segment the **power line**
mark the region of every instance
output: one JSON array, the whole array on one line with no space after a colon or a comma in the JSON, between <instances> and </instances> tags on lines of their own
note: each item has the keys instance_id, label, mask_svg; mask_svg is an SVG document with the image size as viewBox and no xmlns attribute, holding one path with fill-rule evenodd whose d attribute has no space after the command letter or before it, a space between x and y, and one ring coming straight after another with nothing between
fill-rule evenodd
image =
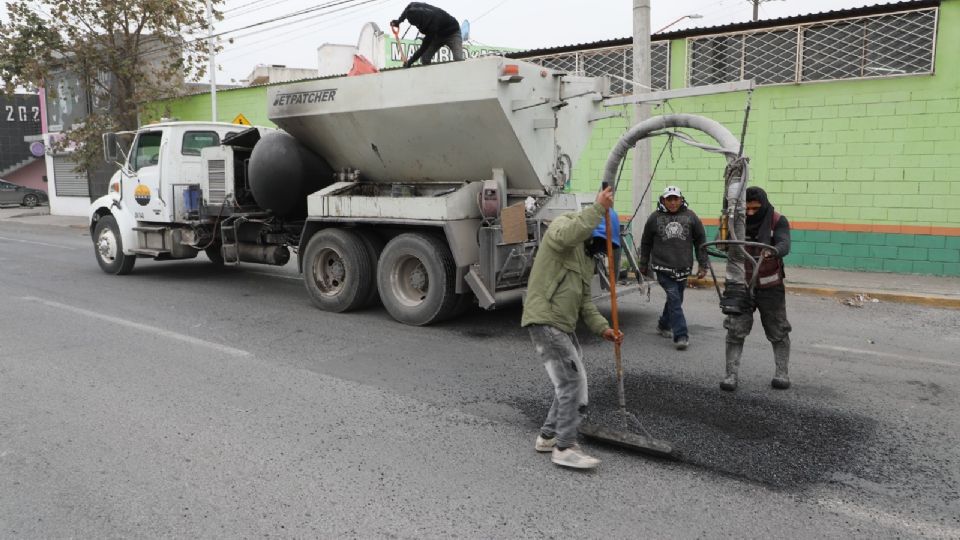
<instances>
[{"instance_id":1,"label":"power line","mask_svg":"<svg viewBox=\"0 0 960 540\"><path fill-rule=\"evenodd\" d=\"M275 6L290 0L259 0L259 5L257 5L243 9L234 13L231 11L230 17L236 17L259 11L266 8ZM224 12L225 14L228 12Z\"/></svg>"},{"instance_id":2,"label":"power line","mask_svg":"<svg viewBox=\"0 0 960 540\"><path fill-rule=\"evenodd\" d=\"M354 2L358 5L368 4L378 0L334 0L318 6L307 8L259 22L209 35L186 40L185 43L193 43L210 39L221 37L228 34L273 23L294 17ZM182 44L172 44L139 53L143 55L175 48L180 47ZM339 9L332 10L326 13L318 13L301 19L301 21L327 15L330 13L335 13L347 9L352 6L347 6ZM291 23L287 23L268 28L271 29L276 29ZM234 37L241 37L247 35L252 35L258 31Z\"/></svg>"},{"instance_id":3,"label":"power line","mask_svg":"<svg viewBox=\"0 0 960 540\"><path fill-rule=\"evenodd\" d=\"M271 27L261 28L245 33L232 36L234 40L286 27L295 24L297 24L344 11L367 4L383 1L384 0L342 0L339 4L347 3L351 1L359 1L354 5L348 5L322 13L313 14L295 21L285 22ZM235 29L227 31L217 35L222 35L259 26L260 23ZM264 24L271 22L276 22L276 20L271 21L265 21Z\"/></svg>"},{"instance_id":4,"label":"power line","mask_svg":"<svg viewBox=\"0 0 960 540\"><path fill-rule=\"evenodd\" d=\"M224 14L238 10L250 6L266 1L267 0L254 0L244 4L227 9L223 11Z\"/></svg>"},{"instance_id":5,"label":"power line","mask_svg":"<svg viewBox=\"0 0 960 540\"><path fill-rule=\"evenodd\" d=\"M288 33L276 34L254 41L236 44L227 51L217 57L224 58L232 58L241 50L256 45L278 39L282 40L270 46L275 46L279 44L299 39L308 34L332 26L329 24L321 26L312 26L306 29L300 28L297 30L308 30L305 32L298 32L292 35ZM383 4L396 2L398 0L376 0L374 6L350 6L360 8L359 10L341 15L337 17L332 17L328 22L338 21L348 17L356 15L368 8L373 8L377 4ZM294 26L310 20L305 19L289 23L289 26ZM254 33L249 33L248 35L254 35Z\"/></svg>"},{"instance_id":6,"label":"power line","mask_svg":"<svg viewBox=\"0 0 960 540\"><path fill-rule=\"evenodd\" d=\"M503 0L497 4L480 15L472 19L472 21L476 21L479 20L485 16L503 5L510 0Z\"/></svg>"}]
</instances>

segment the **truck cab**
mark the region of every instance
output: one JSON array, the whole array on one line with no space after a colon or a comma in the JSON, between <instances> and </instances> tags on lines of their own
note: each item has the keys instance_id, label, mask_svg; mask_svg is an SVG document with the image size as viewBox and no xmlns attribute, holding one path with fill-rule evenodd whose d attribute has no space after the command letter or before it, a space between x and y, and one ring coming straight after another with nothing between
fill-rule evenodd
<instances>
[{"instance_id":1,"label":"truck cab","mask_svg":"<svg viewBox=\"0 0 960 540\"><path fill-rule=\"evenodd\" d=\"M108 133L104 135L104 156L107 162L115 164L120 168L111 178L108 193L93 202L89 211L90 229L99 263L104 270L113 273L128 273L136 257L152 257L156 259L193 258L200 251L217 246L218 227L215 221L204 213L199 198L203 185L209 180L204 174L203 148L220 148L224 141L247 129L234 124L207 122L163 122L145 126L133 132ZM211 258L220 259L212 249Z\"/></svg>"}]
</instances>

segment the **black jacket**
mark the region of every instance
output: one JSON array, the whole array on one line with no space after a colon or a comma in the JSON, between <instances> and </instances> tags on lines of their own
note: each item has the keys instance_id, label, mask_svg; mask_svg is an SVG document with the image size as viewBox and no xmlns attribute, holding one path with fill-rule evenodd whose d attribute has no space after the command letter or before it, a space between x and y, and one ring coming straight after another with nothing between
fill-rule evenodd
<instances>
[{"instance_id":1,"label":"black jacket","mask_svg":"<svg viewBox=\"0 0 960 540\"><path fill-rule=\"evenodd\" d=\"M407 20L418 29L421 34L428 38L442 38L460 32L460 25L456 19L440 8L421 2L410 2L396 21L401 22Z\"/></svg>"},{"instance_id":2,"label":"black jacket","mask_svg":"<svg viewBox=\"0 0 960 540\"><path fill-rule=\"evenodd\" d=\"M706 242L705 230L700 218L690 209L683 207L674 214L659 210L649 216L642 234L640 246L640 267L648 266L654 270L670 274L678 280L692 274L693 254L696 248L700 268L707 268L709 261L706 251L697 248Z\"/></svg>"}]
</instances>

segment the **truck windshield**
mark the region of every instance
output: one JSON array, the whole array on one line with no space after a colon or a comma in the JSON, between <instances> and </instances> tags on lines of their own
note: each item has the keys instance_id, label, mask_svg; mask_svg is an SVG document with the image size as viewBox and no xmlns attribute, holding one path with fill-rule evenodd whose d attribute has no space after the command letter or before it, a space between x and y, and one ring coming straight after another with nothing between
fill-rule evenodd
<instances>
[{"instance_id":1,"label":"truck windshield","mask_svg":"<svg viewBox=\"0 0 960 540\"><path fill-rule=\"evenodd\" d=\"M144 167L158 164L159 160L159 154L162 137L162 132L148 132L144 133L140 133L137 139L136 148L133 158L132 165L133 170L138 170Z\"/></svg>"}]
</instances>

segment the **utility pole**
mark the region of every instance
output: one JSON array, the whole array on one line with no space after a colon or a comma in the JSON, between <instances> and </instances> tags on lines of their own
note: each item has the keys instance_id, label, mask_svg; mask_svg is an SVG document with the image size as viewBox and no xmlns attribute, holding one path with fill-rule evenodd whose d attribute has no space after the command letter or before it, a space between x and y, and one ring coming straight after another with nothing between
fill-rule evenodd
<instances>
[{"instance_id":1,"label":"utility pole","mask_svg":"<svg viewBox=\"0 0 960 540\"><path fill-rule=\"evenodd\" d=\"M216 71L215 46L213 36L213 13L211 0L206 0L206 5L208 29L208 46L210 66L210 89L212 109L212 121L216 122L218 118L217 111L217 96Z\"/></svg>"},{"instance_id":2,"label":"utility pole","mask_svg":"<svg viewBox=\"0 0 960 540\"><path fill-rule=\"evenodd\" d=\"M746 0L752 4L753 10L752 21L758 21L759 15L759 8L760 4L767 2L773 1L775 0Z\"/></svg>"},{"instance_id":3,"label":"utility pole","mask_svg":"<svg viewBox=\"0 0 960 540\"><path fill-rule=\"evenodd\" d=\"M649 92L651 83L650 0L633 0L633 68L632 79L635 83L632 88L635 96ZM650 194L644 189L651 178L651 147L649 138L644 138L635 145L634 152L631 197L633 206L640 208L631 223L631 230L635 239L640 239L650 208ZM636 104L634 110L634 125L650 118L650 105L641 102Z\"/></svg>"}]
</instances>

